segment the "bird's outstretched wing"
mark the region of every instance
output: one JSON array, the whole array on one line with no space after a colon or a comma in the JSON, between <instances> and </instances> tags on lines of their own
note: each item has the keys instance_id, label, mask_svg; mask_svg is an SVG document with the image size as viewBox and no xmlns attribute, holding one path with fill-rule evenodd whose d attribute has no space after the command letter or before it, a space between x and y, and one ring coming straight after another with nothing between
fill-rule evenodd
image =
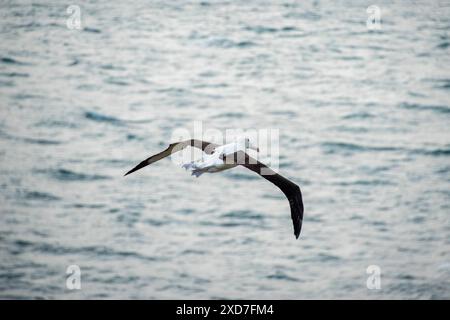
<instances>
[{"instance_id":1,"label":"bird's outstretched wing","mask_svg":"<svg viewBox=\"0 0 450 320\"><path fill-rule=\"evenodd\" d=\"M125 174L125 176L153 163L162 159L174 153L182 150L188 146L194 147L203 150L206 154L211 154L218 145L208 142L194 139L190 139L185 141L173 143L169 145L167 149L144 160L132 169Z\"/></svg>"},{"instance_id":2,"label":"bird's outstretched wing","mask_svg":"<svg viewBox=\"0 0 450 320\"><path fill-rule=\"evenodd\" d=\"M227 163L236 163L245 167L255 172L277 186L285 195L289 201L294 230L294 234L297 239L299 237L302 225L304 208L303 204L301 191L299 186L277 173L264 164L251 157L243 151L239 151L231 155L221 157Z\"/></svg>"}]
</instances>

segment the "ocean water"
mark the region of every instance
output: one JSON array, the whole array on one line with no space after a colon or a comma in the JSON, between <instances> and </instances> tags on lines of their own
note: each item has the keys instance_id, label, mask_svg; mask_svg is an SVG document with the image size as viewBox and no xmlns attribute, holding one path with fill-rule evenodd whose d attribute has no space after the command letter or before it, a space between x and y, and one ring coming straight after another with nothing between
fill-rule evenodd
<instances>
[{"instance_id":1,"label":"ocean water","mask_svg":"<svg viewBox=\"0 0 450 320\"><path fill-rule=\"evenodd\" d=\"M0 1L0 299L189 299L198 298L257 299L450 299L450 3L446 1L379 1L375 3L381 10L381 30L369 30L366 24L368 1L137 1L126 2L115 1L77 1L81 14L81 30L67 28L67 3L56 1ZM271 128L280 130L280 173L301 185L305 208L303 229L299 241L294 238L287 201L275 187L244 168L195 178L166 159L125 178L123 174L144 158L163 149L177 128L191 128L195 121L202 121L204 129ZM78 265L81 271L81 290L70 290L66 285L69 265ZM367 267L374 265L380 270L381 288L369 290Z\"/></svg>"}]
</instances>

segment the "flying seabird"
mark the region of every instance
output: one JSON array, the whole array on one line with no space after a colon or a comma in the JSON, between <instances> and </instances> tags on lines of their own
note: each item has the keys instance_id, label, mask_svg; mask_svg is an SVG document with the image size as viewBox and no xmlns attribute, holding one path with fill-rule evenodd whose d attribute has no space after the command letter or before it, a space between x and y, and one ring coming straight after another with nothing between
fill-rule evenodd
<instances>
[{"instance_id":1,"label":"flying seabird","mask_svg":"<svg viewBox=\"0 0 450 320\"><path fill-rule=\"evenodd\" d=\"M299 237L302 225L303 213L304 209L303 205L301 192L299 186L274 171L264 164L253 158L246 153L247 148L259 152L259 148L252 144L249 138L240 137L235 142L223 145L219 145L201 140L193 139L170 144L167 149L144 160L125 174L125 176L164 158L189 146L201 149L205 154L201 160L193 161L183 165L186 170L189 170L197 177L206 172L211 173L222 171L241 165L255 172L278 187L285 195L289 201L294 230L295 238Z\"/></svg>"}]
</instances>

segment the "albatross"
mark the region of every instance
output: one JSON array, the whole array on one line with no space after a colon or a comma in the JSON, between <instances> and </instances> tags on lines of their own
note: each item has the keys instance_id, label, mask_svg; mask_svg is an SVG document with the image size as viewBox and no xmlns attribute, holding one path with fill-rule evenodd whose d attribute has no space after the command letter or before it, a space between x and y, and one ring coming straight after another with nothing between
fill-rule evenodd
<instances>
[{"instance_id":1,"label":"albatross","mask_svg":"<svg viewBox=\"0 0 450 320\"><path fill-rule=\"evenodd\" d=\"M203 155L202 160L192 161L183 165L185 169L191 171L192 175L198 177L204 173L213 173L227 170L240 165L258 174L278 187L284 194L289 201L294 230L294 234L297 240L301 230L304 210L301 191L298 185L277 173L266 165L251 157L246 151L250 149L259 152L259 148L252 143L248 137L240 137L233 142L225 145L220 145L196 139L191 139L170 144L165 150L144 160L126 173L125 176L156 162L175 153L184 149L189 146L203 150Z\"/></svg>"}]
</instances>

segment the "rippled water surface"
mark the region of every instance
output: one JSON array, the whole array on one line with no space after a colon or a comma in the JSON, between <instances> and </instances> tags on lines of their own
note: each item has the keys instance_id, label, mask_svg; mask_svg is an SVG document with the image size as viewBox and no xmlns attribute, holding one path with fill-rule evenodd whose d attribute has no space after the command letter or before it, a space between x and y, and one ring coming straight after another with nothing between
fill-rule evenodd
<instances>
[{"instance_id":1,"label":"rippled water surface","mask_svg":"<svg viewBox=\"0 0 450 320\"><path fill-rule=\"evenodd\" d=\"M80 1L82 30L67 29L67 4L57 1L4 1L0 2L0 298L140 298L244 298L305 299L316 298L409 299L450 298L450 4L445 1L381 1L381 31L367 30L367 1L138 1ZM304 227L299 241L293 237L288 202L275 187L243 168L195 179L167 159L126 178L122 175L139 161L165 147L174 130L181 127L191 129L194 121L203 121L204 128L274 128L280 130L280 172L301 186L305 205ZM66 290L66 267L73 264L82 268L82 290ZM368 265L378 265L381 270L381 290L369 290L366 286Z\"/></svg>"}]
</instances>

